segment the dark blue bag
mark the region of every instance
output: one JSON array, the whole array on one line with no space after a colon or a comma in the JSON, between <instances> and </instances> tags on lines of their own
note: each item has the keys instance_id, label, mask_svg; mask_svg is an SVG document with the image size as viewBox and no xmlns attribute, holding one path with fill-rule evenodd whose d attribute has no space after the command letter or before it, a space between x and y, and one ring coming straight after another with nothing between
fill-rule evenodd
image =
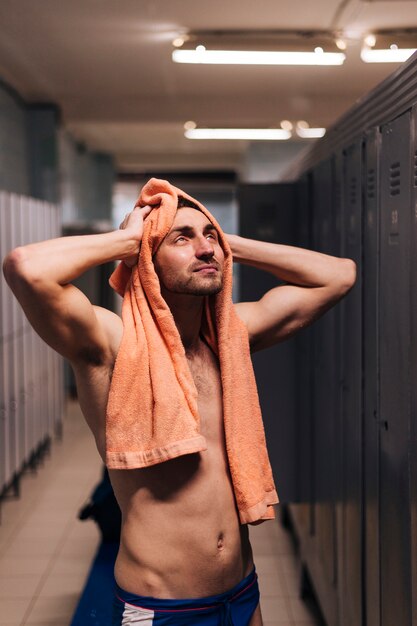
<instances>
[{"instance_id":1,"label":"dark blue bag","mask_svg":"<svg viewBox=\"0 0 417 626\"><path fill-rule=\"evenodd\" d=\"M102 537L102 542L115 542L120 540L121 520L121 512L113 491L107 468L104 467L101 482L97 485L92 494L88 503L79 511L78 518L83 521L91 518L98 524Z\"/></svg>"}]
</instances>

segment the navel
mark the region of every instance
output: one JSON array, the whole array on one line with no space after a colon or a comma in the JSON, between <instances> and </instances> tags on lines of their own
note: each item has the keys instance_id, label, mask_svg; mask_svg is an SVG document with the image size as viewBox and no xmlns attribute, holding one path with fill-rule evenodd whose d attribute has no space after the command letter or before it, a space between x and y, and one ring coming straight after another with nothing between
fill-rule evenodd
<instances>
[{"instance_id":1,"label":"navel","mask_svg":"<svg viewBox=\"0 0 417 626\"><path fill-rule=\"evenodd\" d=\"M223 549L224 545L224 534L222 533L220 533L218 537L218 544L217 542L218 549Z\"/></svg>"}]
</instances>

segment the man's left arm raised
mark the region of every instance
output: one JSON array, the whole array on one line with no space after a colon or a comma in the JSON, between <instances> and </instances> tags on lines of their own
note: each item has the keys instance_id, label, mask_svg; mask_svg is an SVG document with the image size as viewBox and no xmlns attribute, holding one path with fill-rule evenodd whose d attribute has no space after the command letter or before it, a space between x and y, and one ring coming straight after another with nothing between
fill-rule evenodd
<instances>
[{"instance_id":1,"label":"man's left arm raised","mask_svg":"<svg viewBox=\"0 0 417 626\"><path fill-rule=\"evenodd\" d=\"M348 258L340 258L302 248L249 239L234 235L226 235L233 254L233 260L271 273L286 283L268 290L259 301L235 303L235 309L240 318L244 321L248 329L251 351L261 350L287 339L301 329L309 325L320 317L346 295L356 282L356 263Z\"/></svg>"}]
</instances>

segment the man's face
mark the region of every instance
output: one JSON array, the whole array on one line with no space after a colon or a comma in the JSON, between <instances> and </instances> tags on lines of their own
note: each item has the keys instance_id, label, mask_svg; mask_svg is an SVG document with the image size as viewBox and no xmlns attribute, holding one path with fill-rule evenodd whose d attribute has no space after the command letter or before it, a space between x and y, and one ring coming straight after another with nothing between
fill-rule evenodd
<instances>
[{"instance_id":1,"label":"man's face","mask_svg":"<svg viewBox=\"0 0 417 626\"><path fill-rule=\"evenodd\" d=\"M197 295L211 295L221 291L223 284L223 275L224 253L220 245L217 231L213 225L202 212L188 207L178 209L172 226L153 258L155 269L161 284L164 288L173 293ZM210 269L200 269L209 266Z\"/></svg>"}]
</instances>

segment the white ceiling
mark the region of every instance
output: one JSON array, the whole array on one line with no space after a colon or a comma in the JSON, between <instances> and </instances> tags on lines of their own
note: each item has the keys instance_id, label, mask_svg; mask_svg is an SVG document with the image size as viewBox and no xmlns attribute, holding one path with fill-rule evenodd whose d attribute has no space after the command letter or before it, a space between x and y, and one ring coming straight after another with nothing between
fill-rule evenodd
<instances>
[{"instance_id":1,"label":"white ceiling","mask_svg":"<svg viewBox=\"0 0 417 626\"><path fill-rule=\"evenodd\" d=\"M193 119L199 126L277 126L282 119L305 119L313 126L329 126L359 98L396 69L398 64L365 64L359 58L361 34L378 29L417 27L417 3L413 1L313 0L83 0L0 0L0 76L30 102L54 102L60 106L65 126L92 149L114 153L119 170L217 168L238 166L247 147L247 142L187 140L183 135L183 123ZM174 64L171 59L172 39L183 31L212 29L342 30L350 37L345 64L339 67L210 66Z\"/></svg>"}]
</instances>

